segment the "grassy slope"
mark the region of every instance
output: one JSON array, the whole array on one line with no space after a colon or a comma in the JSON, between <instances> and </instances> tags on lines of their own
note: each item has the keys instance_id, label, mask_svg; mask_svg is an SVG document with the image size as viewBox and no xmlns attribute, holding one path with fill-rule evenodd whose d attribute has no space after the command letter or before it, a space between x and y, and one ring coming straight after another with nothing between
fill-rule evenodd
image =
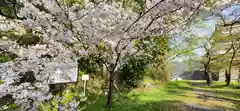
<instances>
[{"instance_id":1,"label":"grassy slope","mask_svg":"<svg viewBox=\"0 0 240 111\"><path fill-rule=\"evenodd\" d=\"M233 102L240 100L240 94L239 87L240 85L237 83L231 85L231 88L222 86L225 83L215 83L212 88L205 87L204 81L172 81L165 84L159 83L153 88L143 89L145 88L139 88L128 92L115 94L114 104L112 109L107 109L103 107L106 101L106 97L103 96L90 102L85 107L81 107L86 111L109 111L107 110L116 111L181 111L186 110L185 104L195 104L210 107L224 109L235 109L239 107L239 103ZM199 95L198 92L208 95L216 97L218 99L206 98L198 98ZM197 92L196 90L197 87ZM187 109L190 110L192 109Z\"/></svg>"}]
</instances>

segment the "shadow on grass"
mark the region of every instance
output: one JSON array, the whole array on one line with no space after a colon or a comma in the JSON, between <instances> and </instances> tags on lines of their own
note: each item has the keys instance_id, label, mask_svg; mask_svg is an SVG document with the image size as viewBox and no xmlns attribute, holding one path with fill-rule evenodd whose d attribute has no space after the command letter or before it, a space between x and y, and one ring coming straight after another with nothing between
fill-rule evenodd
<instances>
[{"instance_id":1,"label":"shadow on grass","mask_svg":"<svg viewBox=\"0 0 240 111\"><path fill-rule=\"evenodd\" d=\"M196 82L192 81L188 81L188 84L192 86L199 87L207 86L206 82L204 81L200 81Z\"/></svg>"},{"instance_id":2,"label":"shadow on grass","mask_svg":"<svg viewBox=\"0 0 240 111\"><path fill-rule=\"evenodd\" d=\"M202 89L196 89L196 91L205 92L207 93L218 94L229 97L240 98L240 92L235 91L234 93L234 91L230 91L218 90Z\"/></svg>"},{"instance_id":3,"label":"shadow on grass","mask_svg":"<svg viewBox=\"0 0 240 111\"><path fill-rule=\"evenodd\" d=\"M229 111L236 111L233 109L230 110L229 108L221 107L221 109L212 109L210 108L197 105L185 104L184 102L176 100L161 100L161 98L160 97L158 101L143 101L136 99L130 99L130 98L126 96L116 97L114 100L113 107L111 108L105 108L106 98L107 97L101 96L103 97L99 97L95 102L90 102L84 107L80 107L82 108L81 111L224 111L225 109L229 109ZM235 107L237 108L240 105L236 104L234 105L239 105Z\"/></svg>"},{"instance_id":4,"label":"shadow on grass","mask_svg":"<svg viewBox=\"0 0 240 111\"><path fill-rule=\"evenodd\" d=\"M167 85L157 86L160 88L154 89L149 89L138 90L133 93L129 96L129 92L133 92L131 90L122 90L114 93L114 103L112 108L111 109L107 108L104 107L106 103L106 98L108 98L104 95L97 95L93 93L88 93L88 99L86 102L82 102L79 107L78 111L206 111L206 109L202 109L198 107L190 106L185 105L183 101L181 101L183 98L191 96L191 93L188 95L187 91L191 92L193 91L207 92L212 93L208 99L210 98L219 99L220 101L225 99L227 101L234 102L235 107L239 109L239 101L233 100L229 100L232 98L223 98L226 97L234 97L239 98L240 96L239 92L235 92L231 90L214 90L218 88L205 88L201 86L207 85L203 82L205 81L194 83L196 82L182 81L172 81L165 84ZM219 97L215 95L220 94L224 96L225 97ZM208 97L210 95L204 95L204 97ZM195 86L195 87L191 85L192 82ZM76 98L77 100L81 98ZM208 93L204 93L202 94L206 94ZM199 87L196 89L194 88Z\"/></svg>"},{"instance_id":5,"label":"shadow on grass","mask_svg":"<svg viewBox=\"0 0 240 111\"><path fill-rule=\"evenodd\" d=\"M236 110L239 111L240 111L240 103L236 104L235 103Z\"/></svg>"},{"instance_id":6,"label":"shadow on grass","mask_svg":"<svg viewBox=\"0 0 240 111\"><path fill-rule=\"evenodd\" d=\"M191 88L182 87L182 85L179 87L175 87L183 90L184 90L188 89L193 90L200 92L212 93L213 95L215 94L225 96L227 97L240 98L240 91L238 91L238 90L240 86L240 84L236 83L233 84L233 82L230 86L226 86L225 83L226 82L217 82L215 81L212 86L208 87L205 81L183 81L183 83L188 84L189 84Z\"/></svg>"},{"instance_id":7,"label":"shadow on grass","mask_svg":"<svg viewBox=\"0 0 240 111\"><path fill-rule=\"evenodd\" d=\"M104 105L106 101L106 98L102 97L101 97L98 101L93 104L87 104L89 105L82 110L85 111L184 111L184 104L180 101L174 101L170 100L158 101L145 102L134 100L132 100L128 98L122 97L114 100L114 103L112 108L105 108Z\"/></svg>"},{"instance_id":8,"label":"shadow on grass","mask_svg":"<svg viewBox=\"0 0 240 111\"><path fill-rule=\"evenodd\" d=\"M210 87L208 87L205 81L184 81L186 82L190 85L194 87L207 88L214 88L212 89L216 88L220 88L218 89L223 88L236 89L240 89L240 83L235 82L231 82L230 86L227 86L225 82L221 82L215 81L213 83Z\"/></svg>"},{"instance_id":9,"label":"shadow on grass","mask_svg":"<svg viewBox=\"0 0 240 111\"><path fill-rule=\"evenodd\" d=\"M224 97L220 97L211 95L203 94L198 94L198 98L209 100L210 99L222 101L227 101L235 103L240 103L240 101L238 100L236 100Z\"/></svg>"},{"instance_id":10,"label":"shadow on grass","mask_svg":"<svg viewBox=\"0 0 240 111\"><path fill-rule=\"evenodd\" d=\"M78 111L211 111L211 110L204 108L192 105L187 105L182 101L180 100L185 96L189 97L191 95L184 95L186 91L195 91L196 89L191 86L190 86L188 82L183 82L181 81L177 82L173 81L175 82L170 82L165 86L159 89L153 90L154 91L145 90L141 92L137 91L133 94L129 96L128 93L132 90L127 90L116 92L114 94L114 103L112 108L105 108L106 101L107 97L93 94L88 94L88 101L84 102L83 101L79 107ZM239 103L234 102L236 109L239 108ZM221 107L221 109L227 109L229 108ZM210 90L209 92L211 92L216 93L216 92ZM204 91L206 90L204 89L200 89ZM217 98L220 99L224 99L222 98ZM225 92L221 92L219 93L223 93ZM236 93L237 95L240 93ZM234 108L233 111L235 110Z\"/></svg>"}]
</instances>

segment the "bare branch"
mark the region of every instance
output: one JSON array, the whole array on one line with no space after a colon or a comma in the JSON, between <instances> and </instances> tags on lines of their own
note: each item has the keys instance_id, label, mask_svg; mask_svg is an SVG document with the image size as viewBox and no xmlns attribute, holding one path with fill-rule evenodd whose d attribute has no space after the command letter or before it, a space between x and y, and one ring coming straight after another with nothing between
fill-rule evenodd
<instances>
[{"instance_id":1,"label":"bare branch","mask_svg":"<svg viewBox=\"0 0 240 111\"><path fill-rule=\"evenodd\" d=\"M144 16L149 12L156 7L161 3L165 1L166 0L162 0L160 1L146 11L137 18L128 28L126 28L125 32L129 31L130 28L136 23Z\"/></svg>"},{"instance_id":2,"label":"bare branch","mask_svg":"<svg viewBox=\"0 0 240 111\"><path fill-rule=\"evenodd\" d=\"M153 18L144 30L145 31L151 26L153 22L161 17L175 12L183 8L183 6L180 6L180 7L168 12L165 12L165 13L154 18Z\"/></svg>"}]
</instances>

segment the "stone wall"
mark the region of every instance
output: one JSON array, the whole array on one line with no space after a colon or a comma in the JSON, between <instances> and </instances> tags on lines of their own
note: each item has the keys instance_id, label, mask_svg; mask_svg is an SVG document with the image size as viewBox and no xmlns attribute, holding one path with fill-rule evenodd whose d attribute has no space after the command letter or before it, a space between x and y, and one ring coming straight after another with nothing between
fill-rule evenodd
<instances>
[{"instance_id":1,"label":"stone wall","mask_svg":"<svg viewBox=\"0 0 240 111\"><path fill-rule=\"evenodd\" d=\"M239 74L239 69L234 67L233 69L232 67L231 74L231 81L238 81L238 79L240 72ZM221 69L219 75L219 80L217 81L225 81L226 80L225 73L225 69Z\"/></svg>"}]
</instances>

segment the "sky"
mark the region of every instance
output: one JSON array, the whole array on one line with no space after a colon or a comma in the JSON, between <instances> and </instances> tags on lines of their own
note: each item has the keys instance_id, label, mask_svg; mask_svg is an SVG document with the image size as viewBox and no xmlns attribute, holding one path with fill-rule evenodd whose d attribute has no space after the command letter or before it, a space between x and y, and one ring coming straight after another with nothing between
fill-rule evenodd
<instances>
[{"instance_id":1,"label":"sky","mask_svg":"<svg viewBox=\"0 0 240 111\"><path fill-rule=\"evenodd\" d=\"M207 38L211 37L211 36L215 30L216 25L217 25L220 20L221 19L215 16L208 16L203 22L203 23L193 25L191 29L192 29L192 33L197 34L197 36ZM240 20L240 4L236 4L223 10L222 13L221 13L224 18L224 19L229 20ZM189 58L186 56L180 56L173 60L173 62L176 62L177 67L180 66L181 66L181 68L177 68L175 71L175 73L183 73L184 69L185 68L186 70L186 65L184 62L184 60L186 60ZM186 48L186 43L182 42L184 41L186 37L182 36L178 36L177 39L171 42L178 42L181 48ZM205 54L204 49L205 48L199 48L193 51L199 58ZM201 41L197 44L202 44L207 42L209 41ZM184 67L182 67L183 65Z\"/></svg>"},{"instance_id":2,"label":"sky","mask_svg":"<svg viewBox=\"0 0 240 111\"><path fill-rule=\"evenodd\" d=\"M215 27L220 20L221 19L215 16L208 16L203 22L203 23L193 25L191 29L192 29L192 33L196 34L197 36L207 38L211 37L211 36L215 30ZM240 20L240 4L236 4L223 10L221 14L227 20ZM178 44L183 48L186 48L186 44L183 42L185 37L183 36L179 36L173 41L176 42L176 41L182 44ZM198 56L203 56L204 54L205 53L203 48L199 48L195 50L194 49L194 53ZM205 42L209 42L207 41L199 41L198 45L199 44L203 44ZM182 61L183 57L182 57L175 59L178 61Z\"/></svg>"}]
</instances>

